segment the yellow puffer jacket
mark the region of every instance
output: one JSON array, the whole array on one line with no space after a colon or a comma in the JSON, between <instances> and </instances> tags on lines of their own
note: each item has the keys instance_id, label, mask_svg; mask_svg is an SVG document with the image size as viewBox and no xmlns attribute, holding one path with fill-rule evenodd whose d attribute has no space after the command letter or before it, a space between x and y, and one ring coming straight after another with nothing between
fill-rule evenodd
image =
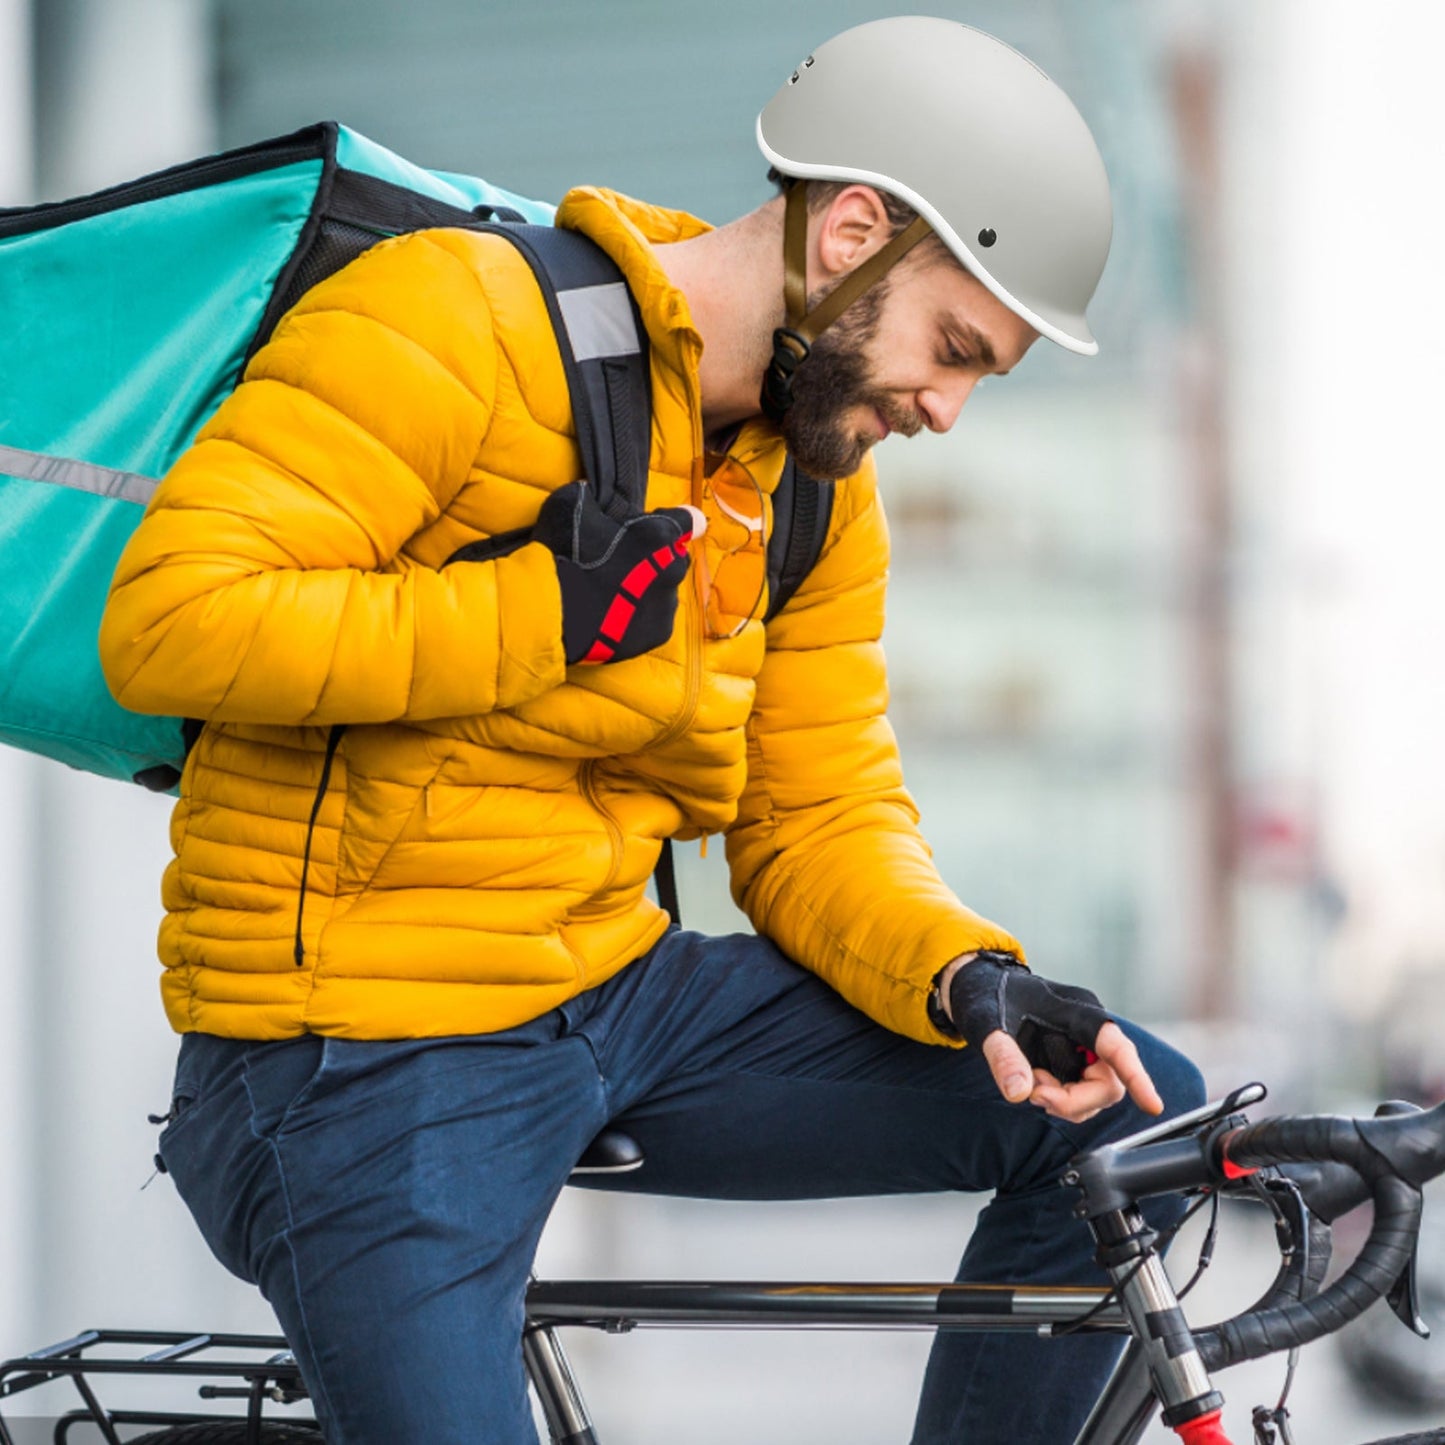
<instances>
[{"instance_id":1,"label":"yellow puffer jacket","mask_svg":"<svg viewBox=\"0 0 1445 1445\"><path fill-rule=\"evenodd\" d=\"M669 643L631 662L567 669L563 655L559 589L551 554L536 542L496 561L445 564L464 543L533 523L544 495L581 475L564 377L542 297L523 259L498 236L440 229L383 243L304 297L253 361L244 380L165 479L121 559L101 633L102 664L117 699L135 710L205 719L174 813L160 942L164 1000L174 1028L252 1039L316 1033L368 1039L498 1031L539 1015L616 972L655 943L668 919L643 893L664 838L725 831L735 896L758 929L887 1027L937 1043L924 1003L931 976L958 952L1017 943L966 909L935 874L888 728L881 632L888 542L871 467L840 485L824 554L794 599L776 620L712 641L704 624L705 567L692 566ZM591 188L567 196L557 222L592 235L622 266L649 329L654 405L648 506L704 505L697 332L647 245L697 235L702 223ZM776 434L753 424L733 449L769 494L784 461ZM321 789L332 725L347 724Z\"/></svg>"}]
</instances>

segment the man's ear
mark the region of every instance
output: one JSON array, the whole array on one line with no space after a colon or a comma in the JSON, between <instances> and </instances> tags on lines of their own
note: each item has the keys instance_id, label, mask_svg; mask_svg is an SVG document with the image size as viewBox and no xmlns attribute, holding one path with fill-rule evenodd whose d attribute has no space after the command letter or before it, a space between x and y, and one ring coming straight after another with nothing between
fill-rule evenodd
<instances>
[{"instance_id":1,"label":"man's ear","mask_svg":"<svg viewBox=\"0 0 1445 1445\"><path fill-rule=\"evenodd\" d=\"M820 279L834 279L851 271L889 241L892 229L885 205L878 191L866 185L853 184L840 191L818 218L813 258L818 268Z\"/></svg>"}]
</instances>

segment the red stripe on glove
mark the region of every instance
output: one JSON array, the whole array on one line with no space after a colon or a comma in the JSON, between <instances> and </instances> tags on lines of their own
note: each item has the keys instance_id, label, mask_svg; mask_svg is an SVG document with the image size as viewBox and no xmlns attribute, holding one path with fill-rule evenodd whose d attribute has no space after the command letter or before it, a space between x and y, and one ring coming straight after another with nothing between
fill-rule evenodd
<instances>
[{"instance_id":1,"label":"red stripe on glove","mask_svg":"<svg viewBox=\"0 0 1445 1445\"><path fill-rule=\"evenodd\" d=\"M600 635L614 644L621 642L636 611L634 604L625 597L618 595L612 601L600 627Z\"/></svg>"}]
</instances>

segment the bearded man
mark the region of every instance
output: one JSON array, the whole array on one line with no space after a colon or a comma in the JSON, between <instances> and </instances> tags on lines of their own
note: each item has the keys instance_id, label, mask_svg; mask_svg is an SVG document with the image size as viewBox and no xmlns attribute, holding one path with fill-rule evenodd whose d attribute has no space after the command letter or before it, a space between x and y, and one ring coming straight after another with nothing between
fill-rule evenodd
<instances>
[{"instance_id":1,"label":"bearded man","mask_svg":"<svg viewBox=\"0 0 1445 1445\"><path fill-rule=\"evenodd\" d=\"M535 1439L519 1347L529 1266L552 1202L595 1135L616 1124L641 1143L646 1162L609 1186L691 1196L768 1199L952 1189L994 1190L958 1278L1095 1284L1089 1238L1055 1181L1070 1154L1200 1101L1198 1072L1165 1045L1026 970L1020 942L964 905L931 864L887 720L882 628L888 542L870 449L889 433L947 432L980 378L1009 373L1040 335L1081 354L1097 349L1083 316L1109 248L1108 186L1088 128L1056 86L1018 53L964 25L913 17L874 22L834 38L800 64L759 119L759 141L784 193L722 229L596 188L569 192L556 223L592 238L620 268L650 342L652 427L645 508L619 521L586 485L553 326L530 270L503 238L462 230L429 230L381 244L302 298L158 493L119 566L101 638L108 680L125 705L204 721L180 785L161 937L164 1003L183 1041L163 1159L219 1259L265 1292L290 1339L330 1443ZM1069 1440L1112 1365L1112 1340L941 1335L925 1380L915 1445ZM717 939L679 930L645 891L665 839L724 835L734 895L757 933ZM785 606L768 617L770 506L789 454L802 474L835 485L821 553Z\"/></svg>"}]
</instances>

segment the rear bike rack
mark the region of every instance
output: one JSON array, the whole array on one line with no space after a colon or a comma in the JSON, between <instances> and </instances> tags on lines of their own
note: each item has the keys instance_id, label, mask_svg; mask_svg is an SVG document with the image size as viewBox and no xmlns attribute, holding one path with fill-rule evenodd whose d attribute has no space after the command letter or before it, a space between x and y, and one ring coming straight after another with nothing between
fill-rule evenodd
<instances>
[{"instance_id":1,"label":"rear bike rack","mask_svg":"<svg viewBox=\"0 0 1445 1445\"><path fill-rule=\"evenodd\" d=\"M90 1330L44 1348L0 1363L0 1403L46 1383L69 1378L83 1403L55 1420L55 1445L64 1445L74 1426L91 1423L108 1445L122 1445L117 1426L167 1426L246 1421L248 1441L259 1441L262 1423L283 1423L295 1428L317 1428L315 1420L276 1415L262 1421L266 1403L290 1404L307 1396L295 1361L283 1337L270 1335L152 1331ZM200 1384L199 1395L206 1400L238 1399L247 1401L246 1415L107 1409L100 1401L91 1377L108 1376L192 1378L221 1382ZM0 1445L18 1445L12 1430L0 1414Z\"/></svg>"}]
</instances>

